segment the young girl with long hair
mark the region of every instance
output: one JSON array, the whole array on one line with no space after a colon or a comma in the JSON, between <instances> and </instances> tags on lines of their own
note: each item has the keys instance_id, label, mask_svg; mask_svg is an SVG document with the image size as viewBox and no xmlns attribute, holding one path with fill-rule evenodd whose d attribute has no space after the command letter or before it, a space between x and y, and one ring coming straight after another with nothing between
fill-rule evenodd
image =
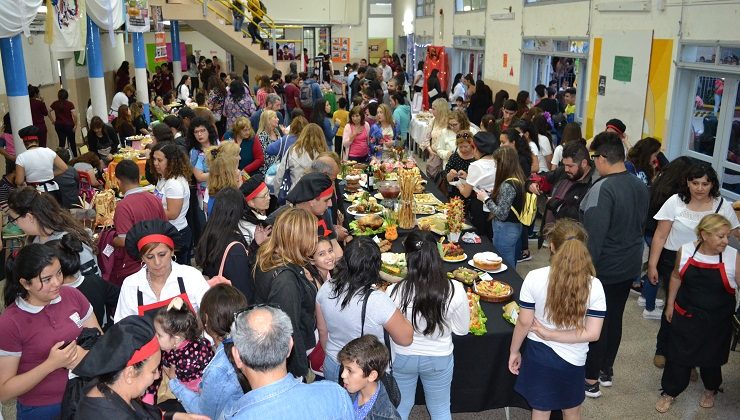
<instances>
[{"instance_id":1,"label":"young girl with long hair","mask_svg":"<svg viewBox=\"0 0 740 420\"><path fill-rule=\"evenodd\" d=\"M10 194L8 201L9 209L8 213L9 221L13 222L27 234L32 243L45 243L52 240L60 239L66 235L70 235L82 243L82 249L79 253L82 275L92 274L101 275L95 254L95 245L90 234L71 214L60 206L55 199L30 187L18 188Z\"/></svg>"},{"instance_id":2,"label":"young girl with long hair","mask_svg":"<svg viewBox=\"0 0 740 420\"><path fill-rule=\"evenodd\" d=\"M496 167L496 172L494 186L490 196L486 191L476 190L477 197L493 216L492 228L493 232L493 243L494 247L508 267L516 267L517 259L521 251L521 235L522 225L512 208L518 213L522 211L524 204L524 185L525 179L521 171L514 149L507 147L500 147L493 155Z\"/></svg>"},{"instance_id":3,"label":"young girl with long hair","mask_svg":"<svg viewBox=\"0 0 740 420\"><path fill-rule=\"evenodd\" d=\"M158 143L152 150L152 159L157 178L156 187L154 191L155 196L161 199L167 217L170 222L179 232L179 237L175 240L176 246L177 263L189 265L192 237L192 232L187 222L186 217L190 204L190 189L188 183L191 173L191 168L187 157L176 144L169 143Z\"/></svg>"},{"instance_id":4,"label":"young girl with long hair","mask_svg":"<svg viewBox=\"0 0 740 420\"><path fill-rule=\"evenodd\" d=\"M510 347L509 370L518 377L514 389L524 397L532 408L532 419L548 419L552 410L563 410L564 419L580 419L580 406L584 399L585 365L589 342L596 341L599 337L607 308L603 288L600 281L594 277L595 271L586 243L586 233L582 225L569 219L562 219L557 221L549 235L551 254L551 266L531 271L525 278L520 294L521 308ZM525 339L524 354L519 351Z\"/></svg>"},{"instance_id":5,"label":"young girl with long hair","mask_svg":"<svg viewBox=\"0 0 740 420\"><path fill-rule=\"evenodd\" d=\"M470 320L467 297L462 284L447 278L437 246L436 238L430 232L412 231L404 241L408 271L404 281L390 286L387 292L405 317L411 322L414 330L413 342L406 347L400 343L392 342L394 375L401 392L401 402L397 410L403 419L407 419L414 403L418 379L422 380L428 410L432 419L450 418L450 391L454 364L452 334L461 335L467 334Z\"/></svg>"},{"instance_id":6,"label":"young girl with long hair","mask_svg":"<svg viewBox=\"0 0 740 420\"><path fill-rule=\"evenodd\" d=\"M377 283L381 262L381 253L373 241L367 237L358 237L347 245L343 258L338 261L333 280L322 285L316 297L317 326L319 331L320 341L326 353L324 360L324 377L329 381L338 381L340 369L340 363L337 357L338 352L350 341L360 336L362 332L367 335L374 335L382 342L386 329L393 341L401 345L407 345L411 343L413 336L411 324L399 311L393 301L384 293L374 289L373 285ZM332 249L331 242L320 241L316 248L324 248L328 242L327 251ZM364 329L362 323L362 306L367 301Z\"/></svg>"},{"instance_id":7,"label":"young girl with long hair","mask_svg":"<svg viewBox=\"0 0 740 420\"><path fill-rule=\"evenodd\" d=\"M218 275L223 262L223 271L221 275L230 281L233 286L238 288L251 302L254 296L254 283L251 271L251 267L247 253L247 245L239 229L239 223L245 206L244 197L240 191L231 186L220 191L216 196L216 202L213 208L218 216L209 218L195 252L195 260L197 265L202 268L204 276L213 277Z\"/></svg>"}]
</instances>

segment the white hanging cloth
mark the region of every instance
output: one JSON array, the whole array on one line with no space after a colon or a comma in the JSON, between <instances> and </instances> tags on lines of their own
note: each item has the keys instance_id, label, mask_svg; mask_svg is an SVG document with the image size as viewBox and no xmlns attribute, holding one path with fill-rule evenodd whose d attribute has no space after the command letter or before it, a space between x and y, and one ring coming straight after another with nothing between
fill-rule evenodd
<instances>
[{"instance_id":1,"label":"white hanging cloth","mask_svg":"<svg viewBox=\"0 0 740 420\"><path fill-rule=\"evenodd\" d=\"M13 37L23 32L27 37L30 36L30 26L36 15L39 7L43 5L43 0L14 0L14 7L0 7L0 38L8 38Z\"/></svg>"}]
</instances>

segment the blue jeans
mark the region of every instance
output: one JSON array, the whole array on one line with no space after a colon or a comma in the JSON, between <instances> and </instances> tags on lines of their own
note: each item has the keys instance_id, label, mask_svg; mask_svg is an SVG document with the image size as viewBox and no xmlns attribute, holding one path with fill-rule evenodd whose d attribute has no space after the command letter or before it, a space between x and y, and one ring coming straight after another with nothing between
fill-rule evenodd
<instances>
[{"instance_id":1,"label":"blue jeans","mask_svg":"<svg viewBox=\"0 0 740 420\"><path fill-rule=\"evenodd\" d=\"M42 406L34 406L24 405L18 402L16 404L17 416L17 420L45 420L57 418L60 416L61 412L61 404L62 403Z\"/></svg>"},{"instance_id":2,"label":"blue jeans","mask_svg":"<svg viewBox=\"0 0 740 420\"><path fill-rule=\"evenodd\" d=\"M503 263L512 268L516 268L517 259L521 253L521 241L522 225L518 222L502 222L497 220L493 220L493 244L496 251L503 260Z\"/></svg>"},{"instance_id":3,"label":"blue jeans","mask_svg":"<svg viewBox=\"0 0 740 420\"><path fill-rule=\"evenodd\" d=\"M339 374L341 366L336 362L328 355L325 355L324 363L323 368L324 378L328 381L336 383L338 382Z\"/></svg>"},{"instance_id":4,"label":"blue jeans","mask_svg":"<svg viewBox=\"0 0 740 420\"><path fill-rule=\"evenodd\" d=\"M233 22L234 30L238 32L242 32L242 27L244 20L244 16L241 14L235 14L234 17Z\"/></svg>"},{"instance_id":5,"label":"blue jeans","mask_svg":"<svg viewBox=\"0 0 740 420\"><path fill-rule=\"evenodd\" d=\"M397 409L402 419L407 420L414 405L418 378L421 378L425 396L427 410L433 420L451 419L450 403L451 385L454 363L453 355L443 356L412 356L396 354L393 362L394 376L401 392L401 402Z\"/></svg>"}]
</instances>

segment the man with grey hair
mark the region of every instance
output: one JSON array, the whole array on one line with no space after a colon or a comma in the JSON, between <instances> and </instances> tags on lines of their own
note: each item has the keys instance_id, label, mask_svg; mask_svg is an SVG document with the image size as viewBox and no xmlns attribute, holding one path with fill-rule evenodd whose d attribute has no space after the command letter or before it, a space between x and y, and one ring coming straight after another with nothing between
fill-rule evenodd
<instances>
[{"instance_id":1,"label":"man with grey hair","mask_svg":"<svg viewBox=\"0 0 740 420\"><path fill-rule=\"evenodd\" d=\"M277 114L280 123L281 125L284 121L283 115L281 111L282 105L282 101L280 95L273 93L269 93L265 101L265 107L257 110L250 118L250 123L255 131L259 125L260 118L264 109L274 110Z\"/></svg>"},{"instance_id":2,"label":"man with grey hair","mask_svg":"<svg viewBox=\"0 0 740 420\"><path fill-rule=\"evenodd\" d=\"M337 384L329 381L321 381L306 385L288 373L286 360L293 349L292 324L287 314L281 310L270 306L259 306L238 314L231 328L231 334L234 344L232 355L236 366L246 377L253 388L239 399L229 404L222 413L222 419L355 419L354 410L348 393Z\"/></svg>"}]
</instances>

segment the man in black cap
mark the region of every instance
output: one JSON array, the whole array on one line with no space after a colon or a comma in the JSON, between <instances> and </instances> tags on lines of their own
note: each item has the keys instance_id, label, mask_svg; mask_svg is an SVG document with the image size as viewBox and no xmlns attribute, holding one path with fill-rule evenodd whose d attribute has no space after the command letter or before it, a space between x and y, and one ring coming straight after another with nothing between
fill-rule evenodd
<instances>
[{"instance_id":1,"label":"man in black cap","mask_svg":"<svg viewBox=\"0 0 740 420\"><path fill-rule=\"evenodd\" d=\"M317 173L309 173L301 177L293 188L287 195L287 201L295 207L306 209L317 217L318 236L326 237L331 240L337 260L344 254L337 240L337 233L334 224L329 216L327 211L332 205L332 198L334 191L332 180L326 174L316 172ZM267 223L272 224L287 205L278 209L268 217Z\"/></svg>"},{"instance_id":2,"label":"man in black cap","mask_svg":"<svg viewBox=\"0 0 740 420\"><path fill-rule=\"evenodd\" d=\"M232 402L223 410L221 418L228 419L256 418L267 419L297 418L324 419L350 419L355 417L349 394L336 383L329 381L319 381L306 385L287 371L287 359L293 349L293 326L287 314L281 310L270 306L252 308L236 315L231 328L231 336L235 345L231 350L236 367L247 377L252 389L238 400Z\"/></svg>"}]
</instances>

